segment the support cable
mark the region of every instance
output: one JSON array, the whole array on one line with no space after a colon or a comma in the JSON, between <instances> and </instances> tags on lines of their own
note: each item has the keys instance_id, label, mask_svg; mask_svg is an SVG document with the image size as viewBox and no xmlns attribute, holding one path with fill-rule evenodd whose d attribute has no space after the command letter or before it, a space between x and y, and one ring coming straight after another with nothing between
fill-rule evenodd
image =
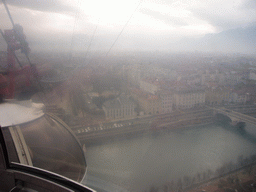
<instances>
[{"instance_id":1,"label":"support cable","mask_svg":"<svg viewBox=\"0 0 256 192\"><path fill-rule=\"evenodd\" d=\"M75 36L74 38L75 33L75 29L77 25L80 15L79 11L76 11L75 20L73 28L71 41L70 50L70 51L69 59L71 62L73 49L74 43ZM81 0L79 0L78 3L78 7L82 6L81 5Z\"/></svg>"},{"instance_id":2,"label":"support cable","mask_svg":"<svg viewBox=\"0 0 256 192\"><path fill-rule=\"evenodd\" d=\"M15 29L15 25L10 12L5 1L6 0L2 0L3 3L8 15L11 22L13 26L13 30L16 35L17 38L18 36L18 40L21 44L21 46L26 47L26 45L24 45L24 41L22 41L20 36ZM45 95L46 95L44 91L43 87L40 82L37 76L34 76L41 90L44 94ZM33 66L28 55L28 52L26 51L24 52L26 59L27 59L30 66L30 67L34 67ZM14 53L16 60L18 60L18 59ZM3 36L2 32L1 30L1 33ZM19 62L18 62L19 64L21 63Z\"/></svg>"},{"instance_id":3,"label":"support cable","mask_svg":"<svg viewBox=\"0 0 256 192\"><path fill-rule=\"evenodd\" d=\"M14 51L13 53L14 55L16 60L21 68L23 67L17 56L16 55ZM2 30L0 28L0 32L2 36L6 42L8 46L9 46L8 42Z\"/></svg>"},{"instance_id":4,"label":"support cable","mask_svg":"<svg viewBox=\"0 0 256 192\"><path fill-rule=\"evenodd\" d=\"M97 30L98 26L98 23L94 30L93 34L91 38L88 46L86 51L85 58L87 57L89 51L93 40Z\"/></svg>"},{"instance_id":5,"label":"support cable","mask_svg":"<svg viewBox=\"0 0 256 192\"><path fill-rule=\"evenodd\" d=\"M24 43L21 39L20 35L18 33L15 28L15 25L9 10L5 1L6 0L2 0L3 3L8 14L10 20L13 26L13 30L16 35L17 38L18 36L18 41L20 42L23 47L27 47L24 45ZM28 52L27 51L24 53L28 61L30 66L32 66L32 64L28 55Z\"/></svg>"},{"instance_id":6,"label":"support cable","mask_svg":"<svg viewBox=\"0 0 256 192\"><path fill-rule=\"evenodd\" d=\"M116 43L126 27L128 25L134 14L137 10L141 4L143 0L140 0L139 4L138 5L131 15L129 19L127 21L122 29L113 43L109 49L106 54L107 57L109 53Z\"/></svg>"},{"instance_id":7,"label":"support cable","mask_svg":"<svg viewBox=\"0 0 256 192\"><path fill-rule=\"evenodd\" d=\"M5 1L6 0L2 0L2 1L4 5L10 20L14 28L14 24L15 25L9 10Z\"/></svg>"}]
</instances>

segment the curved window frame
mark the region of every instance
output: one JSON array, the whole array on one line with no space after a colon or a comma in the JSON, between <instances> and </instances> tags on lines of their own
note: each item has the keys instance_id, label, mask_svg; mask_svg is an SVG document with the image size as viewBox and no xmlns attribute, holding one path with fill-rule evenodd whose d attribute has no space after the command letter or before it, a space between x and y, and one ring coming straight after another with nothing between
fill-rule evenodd
<instances>
[{"instance_id":1,"label":"curved window frame","mask_svg":"<svg viewBox=\"0 0 256 192\"><path fill-rule=\"evenodd\" d=\"M0 159L1 157L0 163L3 165L0 165L0 171L2 168L2 170L4 174L8 172L8 174L13 173L13 178L17 184L17 181L21 181L21 183L26 183L28 179L29 181L33 181L37 180L38 184L42 184L42 180L44 184L48 183L48 187L62 187L62 189L67 188L66 192L70 190L74 191L78 191L93 192L95 191L73 180L53 172L42 169L35 167L18 163L12 162L9 161L8 149L7 148L3 132L1 126L0 128L0 148L1 146L0 155ZM15 187L17 186L13 186L13 190ZM25 180L20 180L22 178ZM34 180L32 179L30 178L34 178ZM37 183L33 183L36 185Z\"/></svg>"}]
</instances>

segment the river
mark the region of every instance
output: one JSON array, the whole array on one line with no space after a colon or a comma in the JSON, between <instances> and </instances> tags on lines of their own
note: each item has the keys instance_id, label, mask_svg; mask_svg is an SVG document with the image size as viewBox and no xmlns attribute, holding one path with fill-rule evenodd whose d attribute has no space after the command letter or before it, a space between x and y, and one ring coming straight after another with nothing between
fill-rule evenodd
<instances>
[{"instance_id":1,"label":"river","mask_svg":"<svg viewBox=\"0 0 256 192\"><path fill-rule=\"evenodd\" d=\"M123 137L117 138L107 142L91 146L87 148L86 156L88 167L88 172L84 184L93 187L97 186L108 191L144 191L152 186L160 187L166 183L172 180L176 181L186 175L192 177L209 169L214 171L225 163L231 162L236 163L238 156L248 157L256 153L256 129L254 125L246 124L246 134L241 134L231 129L212 124L213 125L203 125L169 131L168 130L160 131L156 134L149 132L140 135L127 138Z\"/></svg>"}]
</instances>

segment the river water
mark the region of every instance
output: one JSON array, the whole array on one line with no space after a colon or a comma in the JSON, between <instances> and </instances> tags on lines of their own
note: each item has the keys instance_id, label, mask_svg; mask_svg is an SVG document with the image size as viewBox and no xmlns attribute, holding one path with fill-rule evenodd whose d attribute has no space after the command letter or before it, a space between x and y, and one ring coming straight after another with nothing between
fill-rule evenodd
<instances>
[{"instance_id":1,"label":"river water","mask_svg":"<svg viewBox=\"0 0 256 192\"><path fill-rule=\"evenodd\" d=\"M225 163L230 162L236 163L238 156L248 157L256 153L256 126L247 124L245 128L247 134L242 134L229 128L225 128L217 125L204 125L168 131L161 131L157 134L149 133L127 138L117 138L105 143L91 146L87 148L86 156L88 167L87 175L84 183L92 188L96 186L107 191L144 191L152 186L159 187L172 180L176 181L186 175L192 177L209 169L214 171Z\"/></svg>"}]
</instances>

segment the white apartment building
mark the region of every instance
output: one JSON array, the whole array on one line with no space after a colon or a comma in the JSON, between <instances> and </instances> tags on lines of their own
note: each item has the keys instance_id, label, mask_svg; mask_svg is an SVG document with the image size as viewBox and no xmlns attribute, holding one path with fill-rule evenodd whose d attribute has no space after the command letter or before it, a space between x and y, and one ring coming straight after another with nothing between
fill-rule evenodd
<instances>
[{"instance_id":1,"label":"white apartment building","mask_svg":"<svg viewBox=\"0 0 256 192\"><path fill-rule=\"evenodd\" d=\"M200 106L205 104L205 92L203 89L191 88L185 88L177 90L176 89L174 96L174 105L176 108L177 109L184 109L191 108L196 106Z\"/></svg>"},{"instance_id":2,"label":"white apartment building","mask_svg":"<svg viewBox=\"0 0 256 192\"><path fill-rule=\"evenodd\" d=\"M256 80L256 71L252 70L250 70L249 77L250 80Z\"/></svg>"},{"instance_id":3,"label":"white apartment building","mask_svg":"<svg viewBox=\"0 0 256 192\"><path fill-rule=\"evenodd\" d=\"M136 116L135 109L134 111L136 104L124 95L120 95L120 96L112 100L107 101L104 103L102 108L103 108L105 115L107 119L120 119L131 118Z\"/></svg>"},{"instance_id":4,"label":"white apartment building","mask_svg":"<svg viewBox=\"0 0 256 192\"><path fill-rule=\"evenodd\" d=\"M247 102L248 100L249 102L249 94L236 92L235 91L233 92L229 95L229 102L234 103L238 103L242 104L243 102L243 104Z\"/></svg>"},{"instance_id":5,"label":"white apartment building","mask_svg":"<svg viewBox=\"0 0 256 192\"><path fill-rule=\"evenodd\" d=\"M157 94L161 100L161 108L162 108L161 112L164 113L168 113L172 112L173 100L173 96L172 92L168 91L166 91L160 90L162 91L158 91Z\"/></svg>"},{"instance_id":6,"label":"white apartment building","mask_svg":"<svg viewBox=\"0 0 256 192\"><path fill-rule=\"evenodd\" d=\"M156 81L146 80L141 80L140 83L140 89L144 91L152 94L156 94L157 90L158 92L160 88L159 83L156 79Z\"/></svg>"}]
</instances>

